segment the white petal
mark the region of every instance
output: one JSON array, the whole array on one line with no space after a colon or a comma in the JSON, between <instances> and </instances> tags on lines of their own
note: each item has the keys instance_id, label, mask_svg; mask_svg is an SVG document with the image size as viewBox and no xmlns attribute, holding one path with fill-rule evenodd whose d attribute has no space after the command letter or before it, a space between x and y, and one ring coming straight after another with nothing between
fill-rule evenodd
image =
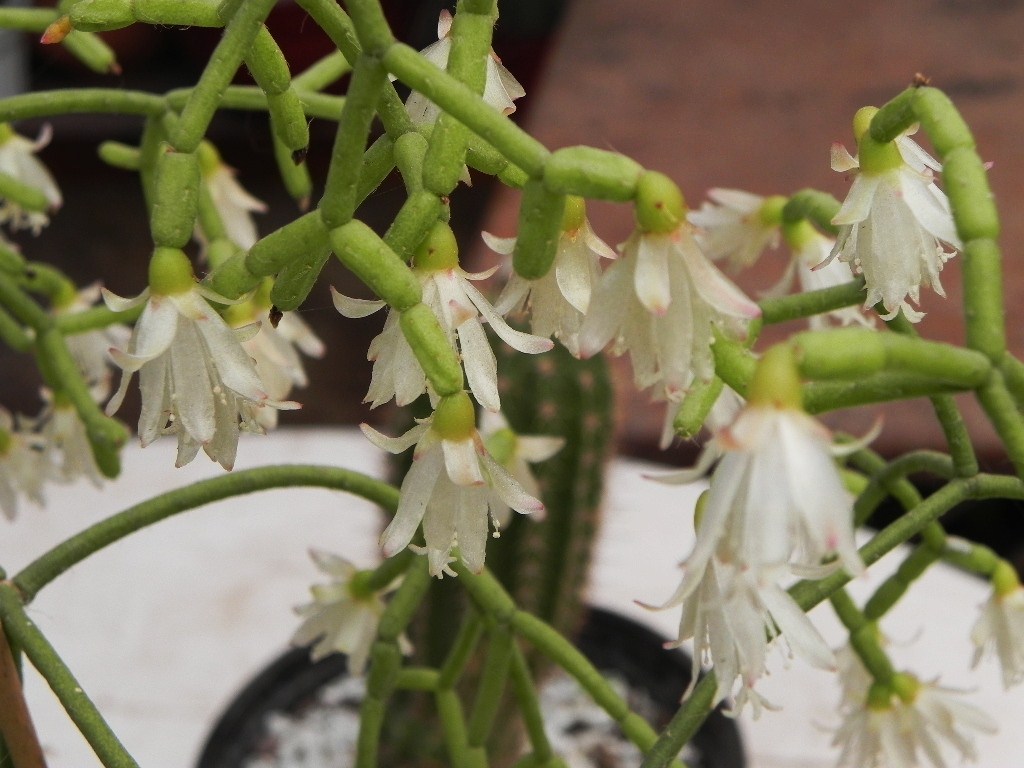
<instances>
[{"instance_id":1,"label":"white petal","mask_svg":"<svg viewBox=\"0 0 1024 768\"><path fill-rule=\"evenodd\" d=\"M394 454L402 453L410 447L418 442L423 435L430 427L429 421L425 421L416 425L399 437L389 437L381 433L365 423L360 424L360 429L370 442L379 448Z\"/></svg>"},{"instance_id":2,"label":"white petal","mask_svg":"<svg viewBox=\"0 0 1024 768\"><path fill-rule=\"evenodd\" d=\"M379 300L367 300L348 297L341 294L332 286L330 288L334 305L338 312L344 316L352 319L365 317L370 315L384 307L386 302Z\"/></svg>"},{"instance_id":3,"label":"white petal","mask_svg":"<svg viewBox=\"0 0 1024 768\"><path fill-rule=\"evenodd\" d=\"M478 321L472 320L461 325L457 332L468 385L475 398L486 410L495 411L500 410L500 400L498 391L496 359L482 327Z\"/></svg>"},{"instance_id":4,"label":"white petal","mask_svg":"<svg viewBox=\"0 0 1024 768\"><path fill-rule=\"evenodd\" d=\"M656 315L665 315L672 300L670 285L668 261L672 240L670 235L659 235L649 234L640 239L634 276L634 286L638 299L648 311Z\"/></svg>"},{"instance_id":5,"label":"white petal","mask_svg":"<svg viewBox=\"0 0 1024 768\"><path fill-rule=\"evenodd\" d=\"M442 439L441 443L446 471L451 481L460 486L470 486L483 485L485 481L481 469L475 444L472 439L464 440L454 440Z\"/></svg>"},{"instance_id":6,"label":"white petal","mask_svg":"<svg viewBox=\"0 0 1024 768\"><path fill-rule=\"evenodd\" d=\"M507 344L518 351L529 354L538 354L552 349L554 345L552 340L517 331L508 326L486 299L475 287L468 282L464 282L462 286L470 300L491 326L495 333Z\"/></svg>"}]
</instances>

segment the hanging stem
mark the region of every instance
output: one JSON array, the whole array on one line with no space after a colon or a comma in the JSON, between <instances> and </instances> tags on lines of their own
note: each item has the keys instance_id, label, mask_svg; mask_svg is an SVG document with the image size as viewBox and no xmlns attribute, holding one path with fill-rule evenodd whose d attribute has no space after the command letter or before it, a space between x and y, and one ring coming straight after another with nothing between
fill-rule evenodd
<instances>
[{"instance_id":1,"label":"hanging stem","mask_svg":"<svg viewBox=\"0 0 1024 768\"><path fill-rule=\"evenodd\" d=\"M0 582L0 618L9 637L19 645L33 665L44 678L78 729L86 739L105 768L138 768L138 764L126 750L55 650L25 613L19 594L14 585L8 582Z\"/></svg>"},{"instance_id":2,"label":"hanging stem","mask_svg":"<svg viewBox=\"0 0 1024 768\"><path fill-rule=\"evenodd\" d=\"M944 433L951 456L958 476L966 478L979 472L978 462L965 423L953 397L949 395L932 395L930 400ZM916 338L918 334L913 324L908 321L901 312L892 320L887 322L888 327L903 335Z\"/></svg>"},{"instance_id":3,"label":"hanging stem","mask_svg":"<svg viewBox=\"0 0 1024 768\"><path fill-rule=\"evenodd\" d=\"M880 142L890 142L915 123L920 123L943 163L943 178L957 232L964 244L962 266L967 346L985 354L997 364L1006 352L1005 322L1001 254L997 241L1000 226L998 214L982 162L975 149L975 142L968 126L947 96L938 89L929 87L912 87L893 99L876 114L870 125L871 138Z\"/></svg>"},{"instance_id":4,"label":"hanging stem","mask_svg":"<svg viewBox=\"0 0 1024 768\"><path fill-rule=\"evenodd\" d=\"M349 492L378 504L392 512L398 507L398 489L361 473L329 466L305 465L279 465L244 470L202 481L151 498L97 523L58 545L32 562L11 579L28 603L39 590L69 568L112 543L132 533L176 514L224 499L270 489L301 486L320 487Z\"/></svg>"}]
</instances>

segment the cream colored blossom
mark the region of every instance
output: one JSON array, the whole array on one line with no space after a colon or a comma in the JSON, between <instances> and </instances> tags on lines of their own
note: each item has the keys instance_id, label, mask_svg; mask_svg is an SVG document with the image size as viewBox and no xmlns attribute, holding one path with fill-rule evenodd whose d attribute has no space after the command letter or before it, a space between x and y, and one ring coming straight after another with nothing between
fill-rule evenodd
<instances>
[{"instance_id":1,"label":"cream colored blossom","mask_svg":"<svg viewBox=\"0 0 1024 768\"><path fill-rule=\"evenodd\" d=\"M348 673L359 676L363 674L376 636L380 620L386 606L385 596L399 586L400 579L378 591L368 592L359 588L355 578L360 571L349 561L337 555L312 549L310 554L319 570L331 578L329 583L310 586L313 602L294 608L303 621L290 640L295 645L308 645L314 643L310 656L314 662L334 652L347 653ZM398 638L404 652L408 653L412 648L404 635Z\"/></svg>"},{"instance_id":2,"label":"cream colored blossom","mask_svg":"<svg viewBox=\"0 0 1024 768\"><path fill-rule=\"evenodd\" d=\"M162 434L176 434L178 442L177 467L189 463L201 449L226 469L233 468L240 431L263 433L256 414L260 408L297 408L299 404L270 398L237 334L208 303L206 296L228 302L196 284L184 292L161 295L147 289L134 299L124 299L104 290L104 298L115 312L146 303L126 349L111 349L112 358L123 371L120 387L107 406L107 414L113 414L121 405L132 375L139 371L142 406L138 429L141 443L145 447Z\"/></svg>"},{"instance_id":3,"label":"cream colored blossom","mask_svg":"<svg viewBox=\"0 0 1024 768\"><path fill-rule=\"evenodd\" d=\"M584 358L595 354L609 344L612 354L630 353L636 386L642 389L658 384L667 400L679 400L694 377L707 381L714 373L711 346L715 327L733 337L745 337L749 321L760 316L760 309L717 269L700 250L689 225L684 224L672 232L661 234L636 231L620 249L623 255L605 271L592 297L590 307L580 332L580 353Z\"/></svg>"}]
</instances>

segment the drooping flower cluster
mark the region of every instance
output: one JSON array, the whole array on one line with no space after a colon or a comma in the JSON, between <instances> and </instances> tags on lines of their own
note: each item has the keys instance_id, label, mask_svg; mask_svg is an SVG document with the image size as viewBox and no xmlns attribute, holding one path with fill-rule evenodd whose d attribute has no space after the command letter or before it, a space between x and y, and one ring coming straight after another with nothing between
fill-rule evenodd
<instances>
[{"instance_id":1,"label":"drooping flower cluster","mask_svg":"<svg viewBox=\"0 0 1024 768\"><path fill-rule=\"evenodd\" d=\"M497 364L482 325L486 321L495 333L512 348L524 353L534 354L550 350L554 344L549 340L517 331L509 326L471 281L488 278L495 270L477 274L467 273L459 267L457 244L449 226L439 223L413 257L413 268L422 285L422 301L433 311L453 348L460 353L469 387L477 401L489 410L498 411L500 407L497 383ZM394 398L398 405L407 405L426 392L435 398L425 374L401 330L398 313L389 311L383 330L371 343L367 357L374 362L370 387L364 401L376 407ZM364 317L384 307L384 302L348 298L333 290L334 307L345 317Z\"/></svg>"},{"instance_id":2,"label":"drooping flower cluster","mask_svg":"<svg viewBox=\"0 0 1024 768\"><path fill-rule=\"evenodd\" d=\"M316 641L311 652L311 658L314 662L336 652L348 654L348 674L363 675L385 606L385 596L399 586L400 578L379 590L369 589L360 579L361 572L349 560L333 554L311 549L310 554L318 569L330 577L330 583L310 586L313 602L298 607L294 610L303 620L291 639L294 645L308 645ZM404 635L398 638L404 652L410 652L411 646Z\"/></svg>"},{"instance_id":3,"label":"drooping flower cluster","mask_svg":"<svg viewBox=\"0 0 1024 768\"><path fill-rule=\"evenodd\" d=\"M117 312L145 303L145 309L137 322L126 350L111 349L115 363L124 370L120 386L106 408L111 415L120 407L133 373L139 372L142 407L138 429L141 443L145 447L162 434L176 434L178 442L177 467L189 463L201 448L227 470L234 464L240 430L262 433L257 415L260 408L297 408L299 404L270 398L238 336L206 300L231 303L196 283L186 255L174 249L158 249L151 263L149 288L135 298L125 299L104 291L107 304Z\"/></svg>"},{"instance_id":4,"label":"drooping flower cluster","mask_svg":"<svg viewBox=\"0 0 1024 768\"><path fill-rule=\"evenodd\" d=\"M946 196L934 183L934 173L941 170L941 165L905 134L887 145L874 141L867 130L876 109L864 108L856 114L854 125L858 140L858 155L854 158L841 144L832 147L832 169L839 172L856 174L850 190L833 223L841 228L830 257L850 263L855 272L864 274L867 292L865 308L881 302L886 310L885 319L892 319L902 309L908 320L918 323L925 315L909 306L908 300L919 304L921 283L927 282L940 296L945 296L939 277L943 264L955 254L946 248L962 249Z\"/></svg>"},{"instance_id":5,"label":"drooping flower cluster","mask_svg":"<svg viewBox=\"0 0 1024 768\"><path fill-rule=\"evenodd\" d=\"M767 198L740 190L714 188L707 193L711 201L705 201L700 209L689 213L687 219L697 227L696 239L711 259L728 259L730 266L736 271L752 266L767 249L778 247L781 234L792 255L784 273L774 285L762 292L764 297L779 297L789 292L796 281L803 292L828 288L851 282L855 276L847 263L830 258L836 241L820 233L809 221L785 222L782 213L787 200L779 195ZM857 308L847 307L808 318L812 330L821 330L832 324L847 325L854 323L870 327L872 322Z\"/></svg>"},{"instance_id":6,"label":"drooping flower cluster","mask_svg":"<svg viewBox=\"0 0 1024 768\"><path fill-rule=\"evenodd\" d=\"M694 469L665 478L673 482L688 482L700 477L714 459L721 457L699 515L696 545L685 563L682 583L662 608L683 606L678 642L693 638L696 644L695 665L702 659L715 664L718 686L716 702L728 696L739 678L736 707L750 700L759 711L762 701L752 688L765 670L766 638L782 632L794 652L819 667L831 667L833 656L821 637L778 582L795 570L806 575L821 575L839 565L855 575L864 569L853 540L852 497L844 488L833 459L829 433L801 409L799 382L788 347L771 348L760 362L749 390L750 400L731 425L717 432Z\"/></svg>"},{"instance_id":7,"label":"drooping flower cluster","mask_svg":"<svg viewBox=\"0 0 1024 768\"><path fill-rule=\"evenodd\" d=\"M402 482L400 503L395 516L382 535L380 543L385 556L391 557L409 546L422 522L430 573L439 579L446 573L454 575L449 565L453 550L457 547L461 559L471 571L480 571L484 566L485 548L491 521L507 507L521 513L543 514L545 505L524 490L510 472L490 455L476 429L472 403L465 392L441 399L434 413L400 437L390 439L365 424L362 431L377 446L392 453L402 452L415 444L413 463Z\"/></svg>"},{"instance_id":8,"label":"drooping flower cluster","mask_svg":"<svg viewBox=\"0 0 1024 768\"><path fill-rule=\"evenodd\" d=\"M610 344L613 355L629 352L637 387L643 389L657 385L659 393L671 401L680 398L695 376L706 381L713 375L711 346L716 328L733 337L745 337L748 323L760 315L760 309L714 267L701 250L685 220L683 199L674 183L659 174L649 173L643 177L655 202L649 202L646 209L657 213L646 214L638 201L638 216L647 218L621 248L622 257L605 271L593 295L591 306L580 332L580 354L587 358Z\"/></svg>"}]
</instances>

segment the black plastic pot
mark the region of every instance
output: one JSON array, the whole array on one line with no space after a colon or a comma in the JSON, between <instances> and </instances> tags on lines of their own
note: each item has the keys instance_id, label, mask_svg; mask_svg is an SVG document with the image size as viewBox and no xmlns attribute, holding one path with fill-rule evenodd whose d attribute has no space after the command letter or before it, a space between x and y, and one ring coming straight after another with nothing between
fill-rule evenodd
<instances>
[{"instance_id":1,"label":"black plastic pot","mask_svg":"<svg viewBox=\"0 0 1024 768\"><path fill-rule=\"evenodd\" d=\"M321 690L347 675L345 656L337 654L315 663L309 662L308 649L293 649L286 652L248 684L224 713L210 735L197 764L197 768L241 768L254 756L266 752L270 738L267 727L268 715L275 713L294 715L316 705ZM654 706L651 718L656 726L663 726L678 707L680 696L690 682L690 658L681 651L665 651L662 639L649 630L627 619L599 609L592 609L578 638L578 647L596 667L626 683L631 691ZM715 711L706 721L687 748L686 758L689 768L744 768L745 760L738 730L734 721Z\"/></svg>"}]
</instances>

